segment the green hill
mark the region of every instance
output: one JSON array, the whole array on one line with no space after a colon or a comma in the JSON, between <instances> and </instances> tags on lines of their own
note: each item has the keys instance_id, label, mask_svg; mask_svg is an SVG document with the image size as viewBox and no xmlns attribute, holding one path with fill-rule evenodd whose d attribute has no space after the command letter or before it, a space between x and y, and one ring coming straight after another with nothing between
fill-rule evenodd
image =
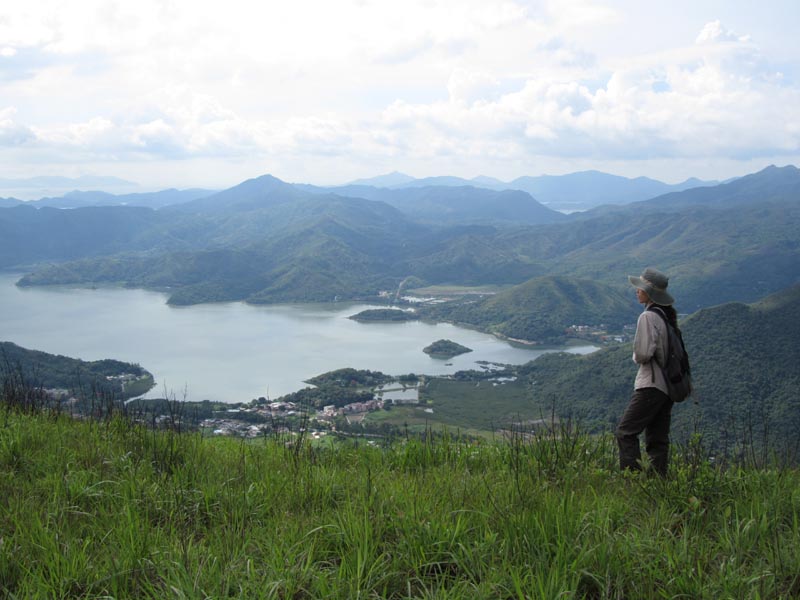
<instances>
[{"instance_id":1,"label":"green hill","mask_svg":"<svg viewBox=\"0 0 800 600\"><path fill-rule=\"evenodd\" d=\"M601 283L569 277L546 276L536 278L517 286L477 301L469 300L431 306L424 313L426 317L467 324L512 338L540 342L550 342L563 339L567 334L565 330L576 325L585 325L619 332L624 325L635 322L638 311L632 294L625 295L617 290Z\"/></svg>"},{"instance_id":2,"label":"green hill","mask_svg":"<svg viewBox=\"0 0 800 600\"><path fill-rule=\"evenodd\" d=\"M125 399L144 394L154 386L153 375L138 365L109 359L93 361L86 361L24 348L10 342L0 342L0 380L7 391L12 387L21 387L37 390L63 390L80 400L105 394L110 395L116 399Z\"/></svg>"},{"instance_id":3,"label":"green hill","mask_svg":"<svg viewBox=\"0 0 800 600\"><path fill-rule=\"evenodd\" d=\"M445 359L449 359L465 353L472 352L472 349L447 339L440 339L423 348L423 352L435 358Z\"/></svg>"}]
</instances>

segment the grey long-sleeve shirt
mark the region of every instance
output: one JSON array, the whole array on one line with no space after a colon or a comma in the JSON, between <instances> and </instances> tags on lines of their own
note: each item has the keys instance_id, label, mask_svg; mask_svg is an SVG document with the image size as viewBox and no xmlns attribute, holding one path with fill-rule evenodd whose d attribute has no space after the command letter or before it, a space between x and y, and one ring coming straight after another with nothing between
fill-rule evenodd
<instances>
[{"instance_id":1,"label":"grey long-sleeve shirt","mask_svg":"<svg viewBox=\"0 0 800 600\"><path fill-rule=\"evenodd\" d=\"M654 387L665 393L669 393L660 365L664 365L667 351L668 339L666 325L661 316L645 309L638 318L633 347L633 359L639 366L634 385L635 389ZM654 359L657 364L651 364Z\"/></svg>"}]
</instances>

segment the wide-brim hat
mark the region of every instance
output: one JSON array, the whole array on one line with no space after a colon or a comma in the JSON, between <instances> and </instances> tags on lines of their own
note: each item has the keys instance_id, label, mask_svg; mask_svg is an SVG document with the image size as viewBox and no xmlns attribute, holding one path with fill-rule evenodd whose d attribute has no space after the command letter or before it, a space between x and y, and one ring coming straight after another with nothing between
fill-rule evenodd
<instances>
[{"instance_id":1,"label":"wide-brim hat","mask_svg":"<svg viewBox=\"0 0 800 600\"><path fill-rule=\"evenodd\" d=\"M669 279L666 275L654 268L648 266L640 276L628 276L629 281L633 286L646 292L653 302L660 305L667 306L674 304L674 299L667 291Z\"/></svg>"}]
</instances>

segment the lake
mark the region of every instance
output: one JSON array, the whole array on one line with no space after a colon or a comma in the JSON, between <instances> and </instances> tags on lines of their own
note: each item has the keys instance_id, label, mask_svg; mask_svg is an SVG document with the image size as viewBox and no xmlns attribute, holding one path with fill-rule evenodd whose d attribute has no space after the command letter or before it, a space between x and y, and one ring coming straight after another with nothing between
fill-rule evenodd
<instances>
[{"instance_id":1,"label":"lake","mask_svg":"<svg viewBox=\"0 0 800 600\"><path fill-rule=\"evenodd\" d=\"M90 361L108 358L139 364L154 375L157 385L147 397L175 397L179 399L245 402L263 395L272 399L307 386L302 381L319 374L343 367L376 370L395 376L408 373L440 375L478 367L476 360L522 365L547 351L592 352L593 346L539 349L520 348L484 333L452 325L417 322L393 323L360 323L347 318L373 305L348 303L256 306L238 302L172 307L166 304L167 295L159 292L121 288L15 287L20 274L0 273L0 341L10 341L23 347ZM449 360L433 359L421 351L431 342L445 338L474 350Z\"/></svg>"}]
</instances>

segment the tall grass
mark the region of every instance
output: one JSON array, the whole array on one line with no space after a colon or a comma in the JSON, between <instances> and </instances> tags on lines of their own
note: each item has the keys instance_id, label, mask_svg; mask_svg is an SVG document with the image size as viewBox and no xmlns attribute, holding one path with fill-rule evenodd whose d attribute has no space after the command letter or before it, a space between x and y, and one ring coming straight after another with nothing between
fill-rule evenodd
<instances>
[{"instance_id":1,"label":"tall grass","mask_svg":"<svg viewBox=\"0 0 800 600\"><path fill-rule=\"evenodd\" d=\"M792 598L800 596L800 477L795 469L779 464L714 466L698 441L675 451L668 478L618 472L613 439L587 435L568 423L534 437L513 434L509 440L478 443L449 434L404 439L383 447L350 442L319 449L303 438L267 437L253 441L211 438L170 428L159 431L119 415L97 421L76 421L65 416L6 409L0 432L0 598L588 598Z\"/></svg>"}]
</instances>

